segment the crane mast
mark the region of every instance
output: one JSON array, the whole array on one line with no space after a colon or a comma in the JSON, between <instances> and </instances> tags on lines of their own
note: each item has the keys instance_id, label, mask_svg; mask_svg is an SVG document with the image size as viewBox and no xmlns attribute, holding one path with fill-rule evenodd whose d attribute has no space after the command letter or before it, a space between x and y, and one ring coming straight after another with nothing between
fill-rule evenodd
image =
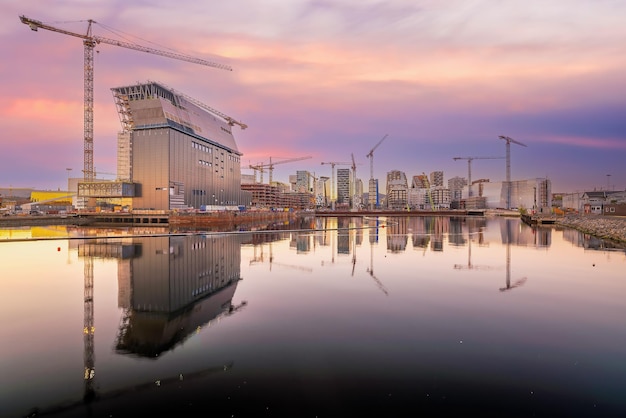
<instances>
[{"instance_id":1,"label":"crane mast","mask_svg":"<svg viewBox=\"0 0 626 418\"><path fill-rule=\"evenodd\" d=\"M471 170L471 164L472 160L477 159L501 159L505 157L454 157L453 160L458 160L463 159L467 160L468 166L468 197L472 197L472 189Z\"/></svg>"},{"instance_id":2,"label":"crane mast","mask_svg":"<svg viewBox=\"0 0 626 418\"><path fill-rule=\"evenodd\" d=\"M373 159L373 154L375 149L385 140L388 135L389 134L385 134L381 140L370 150L366 156L366 157L370 159L370 179L374 179Z\"/></svg>"},{"instance_id":3,"label":"crane mast","mask_svg":"<svg viewBox=\"0 0 626 418\"><path fill-rule=\"evenodd\" d=\"M331 200L332 209L336 208L335 207L336 197L335 172L335 166L338 165L351 165L351 163L347 162L338 162L332 161L330 162L321 162L321 165L330 164L331 166Z\"/></svg>"},{"instance_id":4,"label":"crane mast","mask_svg":"<svg viewBox=\"0 0 626 418\"><path fill-rule=\"evenodd\" d=\"M93 123L94 117L93 94L94 66L93 51L97 44L103 43L171 58L225 70L232 71L231 67L226 65L212 62L187 55L173 52L163 51L131 43L93 35L92 30L92 24L97 22L91 19L88 20L88 26L85 34L76 33L45 24L40 21L28 18L22 15L20 18L21 22L29 26L31 30L36 31L43 29L83 39L84 51L84 170L84 182L94 182L93 155Z\"/></svg>"},{"instance_id":5,"label":"crane mast","mask_svg":"<svg viewBox=\"0 0 626 418\"><path fill-rule=\"evenodd\" d=\"M510 143L514 143L518 145L526 147L526 145L507 136L499 135L499 139L506 141L506 182L507 194L506 209L510 209L511 191L510 166Z\"/></svg>"},{"instance_id":6,"label":"crane mast","mask_svg":"<svg viewBox=\"0 0 626 418\"><path fill-rule=\"evenodd\" d=\"M369 152L366 157L370 159L370 177L368 189L368 198L369 202L370 210L373 210L378 204L378 191L377 180L374 179L374 170L373 155L374 151L386 138L389 134L385 134L373 148Z\"/></svg>"},{"instance_id":7,"label":"crane mast","mask_svg":"<svg viewBox=\"0 0 626 418\"><path fill-rule=\"evenodd\" d=\"M356 165L354 155L355 154L351 153L352 163L352 183L351 192L352 210L355 211L356 209L355 204L356 206Z\"/></svg>"}]
</instances>

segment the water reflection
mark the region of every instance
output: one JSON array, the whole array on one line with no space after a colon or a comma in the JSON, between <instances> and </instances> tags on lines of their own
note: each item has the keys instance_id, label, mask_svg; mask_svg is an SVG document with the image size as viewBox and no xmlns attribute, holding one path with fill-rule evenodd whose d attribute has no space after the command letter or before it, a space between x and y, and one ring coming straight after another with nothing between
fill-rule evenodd
<instances>
[{"instance_id":1,"label":"water reflection","mask_svg":"<svg viewBox=\"0 0 626 418\"><path fill-rule=\"evenodd\" d=\"M174 235L164 230L131 231L120 229L70 229L54 232L63 240L1 243L0 262L4 267L0 333L3 364L0 416L22 416L35 406L39 413L69 411L78 416L92 407L92 416L122 416L131 405L141 405L140 413L165 405L203 413L258 416L269 410L351 416L361 407L381 415L397 415L408 410L414 415L431 407L447 412L472 411L472 405L493 408L506 417L514 409L525 415L609 415L626 411L619 398L626 374L621 347L626 344L623 329L625 283L621 279L626 256L598 261L597 255L625 253L574 231L551 228L532 228L515 219L404 217L386 218L319 218L253 231L218 233L191 231ZM40 265L20 259L24 253L38 260ZM298 403L298 409L288 408L290 402Z\"/></svg>"}]
</instances>

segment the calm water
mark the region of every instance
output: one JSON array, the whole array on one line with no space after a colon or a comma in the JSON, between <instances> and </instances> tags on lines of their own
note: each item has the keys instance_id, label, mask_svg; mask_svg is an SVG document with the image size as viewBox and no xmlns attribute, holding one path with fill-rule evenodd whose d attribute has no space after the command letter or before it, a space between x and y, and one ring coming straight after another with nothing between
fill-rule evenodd
<instances>
[{"instance_id":1,"label":"calm water","mask_svg":"<svg viewBox=\"0 0 626 418\"><path fill-rule=\"evenodd\" d=\"M290 416L294 417L407 416L626 416L626 251L574 231L546 227L533 229L515 219L414 218L347 219L321 218L270 232L194 233L168 235L166 230L90 229L55 227L0 230L0 416L74 416L115 417L169 413L173 416Z\"/></svg>"}]
</instances>

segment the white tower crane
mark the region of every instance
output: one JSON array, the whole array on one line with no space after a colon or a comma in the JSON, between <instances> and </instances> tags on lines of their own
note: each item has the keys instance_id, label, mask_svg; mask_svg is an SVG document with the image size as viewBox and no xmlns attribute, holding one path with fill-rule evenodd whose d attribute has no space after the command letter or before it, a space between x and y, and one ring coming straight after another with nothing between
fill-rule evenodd
<instances>
[{"instance_id":1,"label":"white tower crane","mask_svg":"<svg viewBox=\"0 0 626 418\"><path fill-rule=\"evenodd\" d=\"M507 136L500 135L499 138L506 141L506 200L506 208L507 210L511 208L510 202L511 198L511 189L510 168L510 144L513 143L517 144L521 146L527 147L526 145Z\"/></svg>"},{"instance_id":2,"label":"white tower crane","mask_svg":"<svg viewBox=\"0 0 626 418\"><path fill-rule=\"evenodd\" d=\"M335 166L338 165L351 165L351 163L349 162L338 162L333 161L329 162L321 162L321 165L330 164L331 166L331 198L331 203L333 211L335 209L336 195L335 171Z\"/></svg>"},{"instance_id":3,"label":"white tower crane","mask_svg":"<svg viewBox=\"0 0 626 418\"><path fill-rule=\"evenodd\" d=\"M370 175L368 195L370 210L374 209L378 202L378 189L376 180L374 178L374 161L373 155L374 151L386 138L389 134L385 134L379 141L368 153L366 157L370 159Z\"/></svg>"},{"instance_id":4,"label":"white tower crane","mask_svg":"<svg viewBox=\"0 0 626 418\"><path fill-rule=\"evenodd\" d=\"M455 160L466 159L468 163L468 197L472 197L472 189L471 170L471 164L472 160L477 159L502 159L505 157L454 157L453 160Z\"/></svg>"},{"instance_id":5,"label":"white tower crane","mask_svg":"<svg viewBox=\"0 0 626 418\"><path fill-rule=\"evenodd\" d=\"M93 51L97 44L103 43L135 50L171 58L225 70L232 71L231 67L221 64L178 53L159 50L123 41L97 36L92 34L92 23L98 23L90 19L88 21L88 27L85 34L76 33L45 24L40 21L31 19L24 16L20 16L21 22L27 25L34 31L38 31L39 28L83 39L84 49L84 171L84 182L94 182L93 155L93 89L94 67Z\"/></svg>"},{"instance_id":6,"label":"white tower crane","mask_svg":"<svg viewBox=\"0 0 626 418\"><path fill-rule=\"evenodd\" d=\"M357 165L355 161L354 155L355 154L351 153L352 163L351 167L352 171L351 193L352 211L356 211L361 199L357 199L357 184L356 167Z\"/></svg>"},{"instance_id":7,"label":"white tower crane","mask_svg":"<svg viewBox=\"0 0 626 418\"><path fill-rule=\"evenodd\" d=\"M269 164L258 164L254 166L250 164L249 168L260 171L261 175L260 182L263 183L263 173L265 168L267 168L269 172L269 185L271 185L273 181L273 170L275 165L292 162L313 158L310 156L303 157L293 158L290 159L273 162L271 156Z\"/></svg>"}]
</instances>

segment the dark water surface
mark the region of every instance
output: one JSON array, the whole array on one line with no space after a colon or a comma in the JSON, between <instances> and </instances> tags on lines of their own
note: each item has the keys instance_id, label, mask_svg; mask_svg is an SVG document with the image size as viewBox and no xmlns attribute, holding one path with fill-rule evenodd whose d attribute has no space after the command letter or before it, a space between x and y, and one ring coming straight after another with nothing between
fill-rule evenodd
<instances>
[{"instance_id":1,"label":"dark water surface","mask_svg":"<svg viewBox=\"0 0 626 418\"><path fill-rule=\"evenodd\" d=\"M180 416L240 417L246 416L337 417L370 416L626 417L626 251L573 230L546 227L532 228L515 219L411 217L403 218L311 219L309 232L286 225L275 231L170 234L158 228L142 230L39 227L0 231L0 417L41 416L69 417Z\"/></svg>"}]
</instances>

